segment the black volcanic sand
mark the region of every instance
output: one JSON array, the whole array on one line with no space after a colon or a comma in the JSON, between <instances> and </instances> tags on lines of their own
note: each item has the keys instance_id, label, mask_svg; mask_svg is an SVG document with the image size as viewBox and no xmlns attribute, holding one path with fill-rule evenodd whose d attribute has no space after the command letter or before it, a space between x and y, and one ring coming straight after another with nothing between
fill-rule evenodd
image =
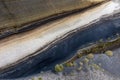
<instances>
[{"instance_id":1,"label":"black volcanic sand","mask_svg":"<svg viewBox=\"0 0 120 80\"><path fill-rule=\"evenodd\" d=\"M31 57L20 63L13 67L11 67L0 72L0 78L3 79L10 79L23 77L30 76L30 75L39 73L41 71L52 70L56 64L60 63L72 57L81 46L86 45L90 43L93 43L100 40L100 39L104 39L105 40L109 38L110 37L114 37L117 33L120 34L120 17L119 13L118 13L114 15L106 18L101 19L100 21L91 25L86 28L81 30L82 29L77 29L72 31L68 34L67 34L63 37L61 37L61 39L56 40L52 43L48 45L50 46L45 50L40 50L39 54L35 55L31 55Z\"/></svg>"}]
</instances>

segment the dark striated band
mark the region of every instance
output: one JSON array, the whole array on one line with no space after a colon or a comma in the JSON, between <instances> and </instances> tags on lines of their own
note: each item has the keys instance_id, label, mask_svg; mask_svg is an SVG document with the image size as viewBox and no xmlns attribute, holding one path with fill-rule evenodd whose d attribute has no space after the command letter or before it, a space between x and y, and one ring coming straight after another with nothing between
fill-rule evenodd
<instances>
[{"instance_id":1,"label":"dark striated band","mask_svg":"<svg viewBox=\"0 0 120 80\"><path fill-rule=\"evenodd\" d=\"M68 59L72 57L79 48L80 47L84 45L86 45L90 43L93 43L101 39L108 39L108 37L113 37L117 34L120 34L120 28L119 24L120 20L120 13L119 13L112 15L108 17L103 18L98 22L94 23L83 29L82 30L78 28L68 33L62 37L54 41L48 45L44 47L40 50L24 59L15 65L6 69L0 71L0 77L1 79L5 79L18 78L28 76L34 74L41 72L39 71L50 70L54 68L52 67L56 64L63 62Z\"/></svg>"}]
</instances>

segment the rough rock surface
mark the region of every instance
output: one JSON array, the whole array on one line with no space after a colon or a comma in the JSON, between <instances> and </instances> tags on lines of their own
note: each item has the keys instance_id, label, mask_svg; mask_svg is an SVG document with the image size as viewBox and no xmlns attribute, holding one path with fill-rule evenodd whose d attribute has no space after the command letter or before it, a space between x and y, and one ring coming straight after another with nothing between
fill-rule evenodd
<instances>
[{"instance_id":1,"label":"rough rock surface","mask_svg":"<svg viewBox=\"0 0 120 80\"><path fill-rule=\"evenodd\" d=\"M100 2L105 1L103 0L0 0L0 33L12 31L17 31L19 27L23 27L23 25L29 23L34 22L38 20L40 20L47 17L55 15L62 13L71 11L79 9L85 8Z\"/></svg>"}]
</instances>

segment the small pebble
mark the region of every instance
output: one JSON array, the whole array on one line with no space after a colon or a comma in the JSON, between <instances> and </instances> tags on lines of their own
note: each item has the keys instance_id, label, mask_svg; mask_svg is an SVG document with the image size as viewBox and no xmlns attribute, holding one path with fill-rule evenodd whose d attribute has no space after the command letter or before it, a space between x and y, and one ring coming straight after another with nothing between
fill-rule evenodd
<instances>
[{"instance_id":1,"label":"small pebble","mask_svg":"<svg viewBox=\"0 0 120 80\"><path fill-rule=\"evenodd\" d=\"M92 66L97 70L101 68L96 64L92 64Z\"/></svg>"},{"instance_id":2,"label":"small pebble","mask_svg":"<svg viewBox=\"0 0 120 80\"><path fill-rule=\"evenodd\" d=\"M83 66L83 63L82 62L78 63L82 66Z\"/></svg>"},{"instance_id":3,"label":"small pebble","mask_svg":"<svg viewBox=\"0 0 120 80\"><path fill-rule=\"evenodd\" d=\"M87 58L92 59L94 58L94 55L91 53L87 55Z\"/></svg>"},{"instance_id":4,"label":"small pebble","mask_svg":"<svg viewBox=\"0 0 120 80\"><path fill-rule=\"evenodd\" d=\"M85 58L84 61L84 63L88 63L89 61L89 59Z\"/></svg>"},{"instance_id":5,"label":"small pebble","mask_svg":"<svg viewBox=\"0 0 120 80\"><path fill-rule=\"evenodd\" d=\"M106 55L110 57L114 56L113 55L113 52L109 50L105 52Z\"/></svg>"},{"instance_id":6,"label":"small pebble","mask_svg":"<svg viewBox=\"0 0 120 80\"><path fill-rule=\"evenodd\" d=\"M77 69L78 71L82 70L82 67L80 67Z\"/></svg>"}]
</instances>

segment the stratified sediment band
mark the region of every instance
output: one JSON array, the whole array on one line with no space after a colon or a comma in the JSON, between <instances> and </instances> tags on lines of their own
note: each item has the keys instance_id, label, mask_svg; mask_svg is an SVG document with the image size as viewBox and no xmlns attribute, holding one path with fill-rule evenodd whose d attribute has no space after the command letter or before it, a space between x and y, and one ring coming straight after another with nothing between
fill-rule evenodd
<instances>
[{"instance_id":1,"label":"stratified sediment band","mask_svg":"<svg viewBox=\"0 0 120 80\"><path fill-rule=\"evenodd\" d=\"M5 34L8 35L11 33L9 32L15 33L20 29L25 27L27 27L22 25L29 25L37 21L41 21L46 20L55 16L62 15L64 13L68 13L78 10L82 10L80 9L86 8L90 6L94 6L94 5L102 2L107 0L59 0L61 1L57 0L1 0L0 3L0 31L1 35Z\"/></svg>"},{"instance_id":2,"label":"stratified sediment band","mask_svg":"<svg viewBox=\"0 0 120 80\"><path fill-rule=\"evenodd\" d=\"M89 22L91 22L95 23L96 22L104 15L108 14L112 14L116 9L117 11L119 6L118 4L111 1L106 3L91 9L84 12L75 14L55 21L41 26L33 30L19 34L14 35L4 39L0 40L0 58L1 78L12 78L19 77L24 73L30 69L34 67L38 64L43 67L43 66L47 64L45 63L52 62L58 58L59 59L66 55L67 56L74 51L79 47L81 46L80 40L83 40L82 45L91 42L93 42L100 39L101 38L106 38L113 35L120 31L120 27L116 24L111 23L112 21L113 20L108 20L106 26L102 26L102 23L96 26L95 26L89 30L87 31L79 32L78 29L80 29L80 30L86 27L86 28L89 27L84 25L88 25L93 24ZM73 31L74 35L75 36L70 35L66 37L65 38L65 35ZM106 31L105 33L99 36L97 35L100 33L104 33L102 32ZM94 35L93 34L95 35L92 39L90 35ZM63 46L67 47L68 49L65 49ZM69 48L67 46L70 42ZM59 54L57 53L60 52L62 53ZM28 74L32 72L31 70ZM12 75L15 73L17 75ZM103 22L104 24L104 20L102 20ZM95 32L98 34L94 34ZM64 41L61 40L65 40L65 44ZM82 35L80 34L85 33ZM52 46L50 45L55 44ZM59 57L55 56L58 55ZM118 19L119 21L119 16ZM65 51L63 52L60 51ZM52 56L47 56L50 55ZM49 62L44 62L47 61ZM29 59L28 57L29 55ZM50 62L49 60L50 58Z\"/></svg>"}]
</instances>

